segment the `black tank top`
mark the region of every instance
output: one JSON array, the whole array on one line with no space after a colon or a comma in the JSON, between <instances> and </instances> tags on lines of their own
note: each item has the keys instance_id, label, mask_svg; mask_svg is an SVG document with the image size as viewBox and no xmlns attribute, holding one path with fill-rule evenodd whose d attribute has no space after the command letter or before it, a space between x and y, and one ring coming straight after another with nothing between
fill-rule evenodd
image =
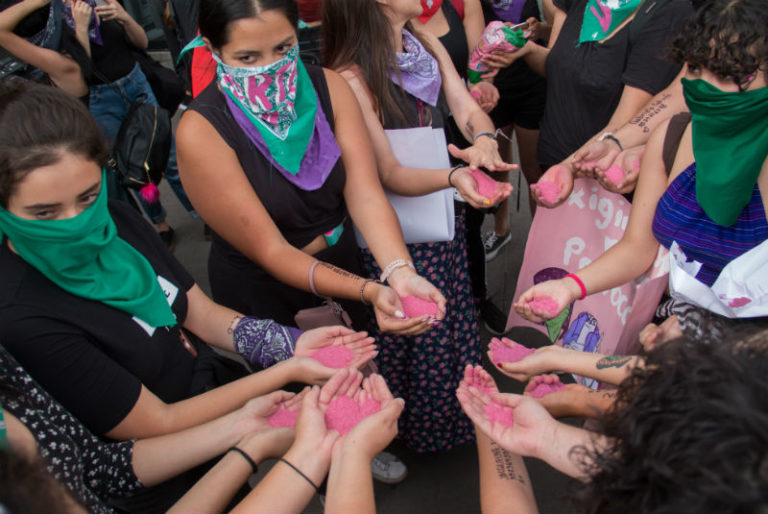
<instances>
[{"instance_id":1,"label":"black tank top","mask_svg":"<svg viewBox=\"0 0 768 514\"><path fill-rule=\"evenodd\" d=\"M466 80L467 76L467 69L469 57L469 53L466 33L460 16L450 1L447 0L443 2L441 7L446 17L450 30L439 39L448 52L457 71L462 78Z\"/></svg>"},{"instance_id":2,"label":"black tank top","mask_svg":"<svg viewBox=\"0 0 768 514\"><path fill-rule=\"evenodd\" d=\"M251 142L232 116L225 99L215 80L190 104L190 109L199 113L211 123L225 142L235 151L245 175L267 211L287 242L298 248L304 247L318 236L331 230L341 223L347 215L343 192L345 181L345 172L340 158L321 188L313 191L305 191L290 183ZM322 67L307 65L306 68L316 92L320 104L332 130L334 129L334 119L330 96ZM212 244L222 246L233 259L248 261L249 260L214 232ZM216 170L210 170L210 174L215 174Z\"/></svg>"}]
</instances>

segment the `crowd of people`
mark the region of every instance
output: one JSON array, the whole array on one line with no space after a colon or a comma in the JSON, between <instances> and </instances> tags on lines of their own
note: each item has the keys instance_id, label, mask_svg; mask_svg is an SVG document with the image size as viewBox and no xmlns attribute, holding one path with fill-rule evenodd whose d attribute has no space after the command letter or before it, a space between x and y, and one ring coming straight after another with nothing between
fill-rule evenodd
<instances>
[{"instance_id":1,"label":"crowd of people","mask_svg":"<svg viewBox=\"0 0 768 514\"><path fill-rule=\"evenodd\" d=\"M406 478L407 466L387 450L396 437L416 452L449 452L460 445L477 444L482 512L537 512L537 504L523 457L535 457L583 483L572 495L577 508L588 512L764 512L768 507L768 210L768 7L760 0L199 0L196 39L180 43L195 52L192 66L181 67L191 95L169 142L163 175L190 216L202 218L212 239L208 261L209 297L173 253L175 236L159 200L127 189L117 176L113 146L136 101L160 105L141 63L148 35L118 0L2 0L0 46L16 61L0 81L0 510L6 512L302 512L315 494L322 496L326 512L376 512L373 479L394 484ZM511 305L516 314L538 324L562 315L573 302L636 280L650 268L662 247L669 250L670 281L657 320L631 336L637 355L611 355L551 345L529 350L507 339L492 341L490 366L484 368L481 323L495 336L507 332L507 316L488 298L486 264L510 241L510 177L523 177L530 186L530 212L558 212L582 176L632 202L623 237L596 258L558 279L536 282ZM310 57L299 44L305 21L321 27L322 52ZM490 371L526 384L523 395L500 392ZM601 388L559 383L567 373L595 380ZM267 459L275 463L257 483L250 479ZM583 429L557 420L566 417L589 418ZM522 354L504 359L493 357L493 347ZM481 233L489 214L494 228Z\"/></svg>"}]
</instances>

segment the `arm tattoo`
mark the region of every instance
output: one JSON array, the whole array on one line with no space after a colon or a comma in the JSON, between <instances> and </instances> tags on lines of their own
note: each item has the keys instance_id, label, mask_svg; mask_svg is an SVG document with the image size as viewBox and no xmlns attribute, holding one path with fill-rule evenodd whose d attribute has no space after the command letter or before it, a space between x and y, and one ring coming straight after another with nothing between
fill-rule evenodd
<instances>
[{"instance_id":1,"label":"arm tattoo","mask_svg":"<svg viewBox=\"0 0 768 514\"><path fill-rule=\"evenodd\" d=\"M465 128L468 133L469 135L470 133L470 138L474 136L474 126L471 121L467 121L466 125L465 123Z\"/></svg>"},{"instance_id":2,"label":"arm tattoo","mask_svg":"<svg viewBox=\"0 0 768 514\"><path fill-rule=\"evenodd\" d=\"M334 273L344 277L359 280L362 278L352 273L326 262L320 262L320 265L330 270Z\"/></svg>"},{"instance_id":3,"label":"arm tattoo","mask_svg":"<svg viewBox=\"0 0 768 514\"><path fill-rule=\"evenodd\" d=\"M494 458L498 477L505 480L515 480L524 485L526 484L524 477L515 472L514 466L511 454L502 448L495 442L491 441L491 451Z\"/></svg>"},{"instance_id":4,"label":"arm tattoo","mask_svg":"<svg viewBox=\"0 0 768 514\"><path fill-rule=\"evenodd\" d=\"M632 356L625 356L611 355L603 358L599 360L596 364L596 369L603 369L613 367L618 368L622 367L629 362L632 358Z\"/></svg>"},{"instance_id":5,"label":"arm tattoo","mask_svg":"<svg viewBox=\"0 0 768 514\"><path fill-rule=\"evenodd\" d=\"M651 119L659 114L669 106L664 102L672 96L669 92L659 99L654 101L645 109L629 121L629 125L638 125L644 133L650 132L650 128L648 125Z\"/></svg>"}]
</instances>

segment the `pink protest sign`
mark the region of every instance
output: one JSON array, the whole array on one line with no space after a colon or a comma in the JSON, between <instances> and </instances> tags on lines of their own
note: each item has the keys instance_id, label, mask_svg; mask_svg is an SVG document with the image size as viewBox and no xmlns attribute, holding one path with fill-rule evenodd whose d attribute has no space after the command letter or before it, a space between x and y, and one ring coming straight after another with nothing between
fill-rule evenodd
<instances>
[{"instance_id":1,"label":"pink protest sign","mask_svg":"<svg viewBox=\"0 0 768 514\"><path fill-rule=\"evenodd\" d=\"M594 179L580 178L575 180L573 191L566 202L554 209L538 208L529 235L514 300L536 283L561 278L586 266L621 239L628 221L631 205L623 196L607 191ZM533 327L547 335L552 342L577 350L610 354L635 354L639 349L638 332L652 319L655 308L667 284L668 263L667 252L662 247L656 260L650 269L635 281L572 303L559 315L543 324L536 324L523 319L511 308L506 329L519 326ZM581 382L595 388L595 382Z\"/></svg>"}]
</instances>

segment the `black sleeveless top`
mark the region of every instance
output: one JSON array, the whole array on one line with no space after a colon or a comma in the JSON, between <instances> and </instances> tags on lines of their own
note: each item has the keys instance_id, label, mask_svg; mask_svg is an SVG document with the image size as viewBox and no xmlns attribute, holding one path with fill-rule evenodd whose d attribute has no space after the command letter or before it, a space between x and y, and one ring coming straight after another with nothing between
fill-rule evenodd
<instances>
[{"instance_id":1,"label":"black sleeveless top","mask_svg":"<svg viewBox=\"0 0 768 514\"><path fill-rule=\"evenodd\" d=\"M441 7L445 15L448 22L449 28L448 32L439 38L440 41L447 50L456 69L460 76L465 80L467 79L467 70L469 58L469 52L466 33L460 16L450 1L447 0L443 2Z\"/></svg>"},{"instance_id":2,"label":"black sleeveless top","mask_svg":"<svg viewBox=\"0 0 768 514\"><path fill-rule=\"evenodd\" d=\"M285 239L296 248L303 248L318 236L333 229L347 217L347 210L343 195L346 177L340 158L321 188L313 191L302 190L288 181L253 144L234 119L215 79L194 101L189 108L199 113L209 121L228 145L235 151L244 172L260 200ZM333 131L334 117L329 93L323 70L320 66L305 65L317 95L318 101ZM213 244L221 247L229 257L245 262L249 260L214 232ZM210 174L215 174L216 170L210 170Z\"/></svg>"}]
</instances>

